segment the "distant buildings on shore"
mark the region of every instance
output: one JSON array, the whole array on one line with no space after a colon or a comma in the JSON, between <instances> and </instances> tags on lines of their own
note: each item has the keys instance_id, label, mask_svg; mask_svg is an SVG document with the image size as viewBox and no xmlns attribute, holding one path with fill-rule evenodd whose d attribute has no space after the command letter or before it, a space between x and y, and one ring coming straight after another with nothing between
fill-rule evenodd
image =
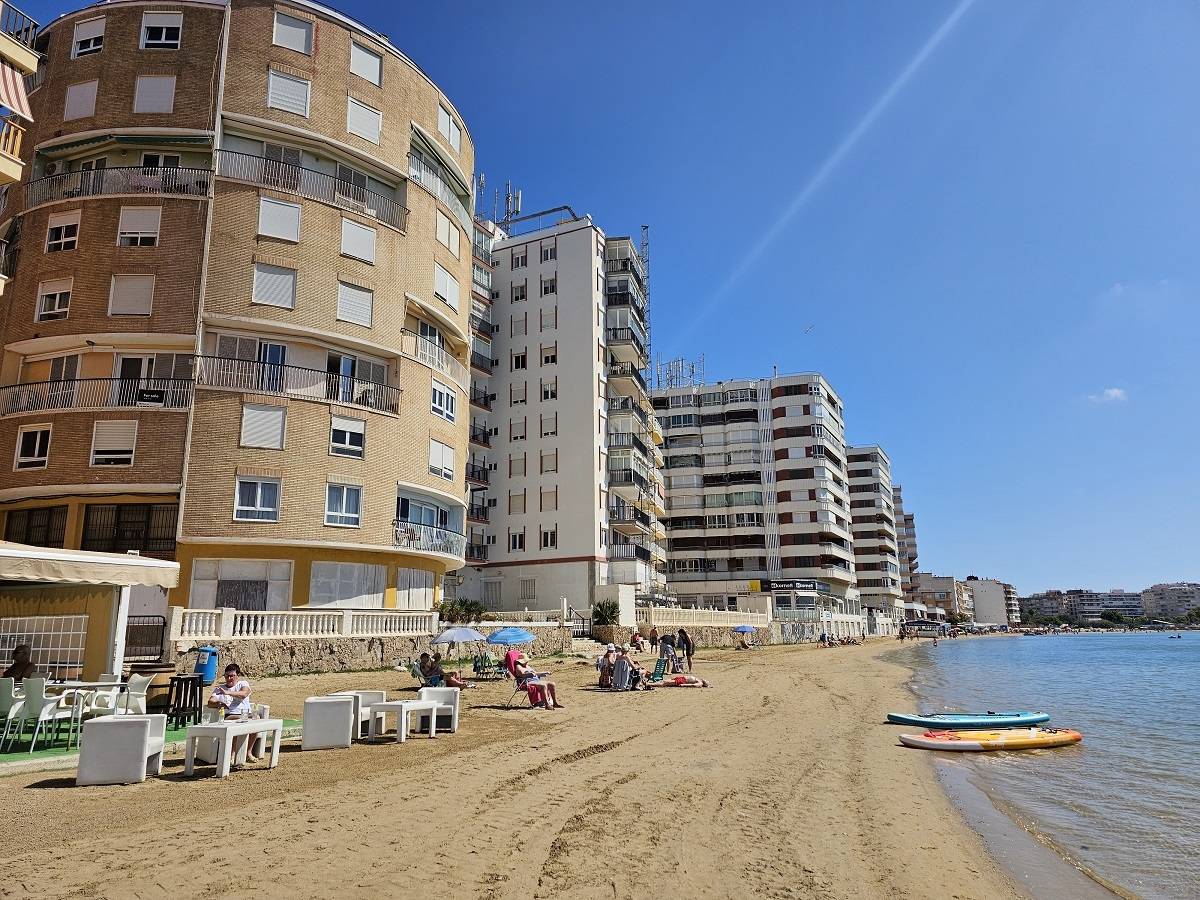
<instances>
[{"instance_id":1,"label":"distant buildings on shore","mask_svg":"<svg viewBox=\"0 0 1200 900\"><path fill-rule=\"evenodd\" d=\"M1102 592L1085 589L1051 590L1020 598L1019 602L1022 612L1026 617L1039 616L1057 616L1068 619L1083 621L1101 621L1106 613L1115 613L1125 617L1139 617L1144 615L1142 592L1114 589Z\"/></svg>"},{"instance_id":2,"label":"distant buildings on shore","mask_svg":"<svg viewBox=\"0 0 1200 900\"><path fill-rule=\"evenodd\" d=\"M1141 594L1144 615L1148 617L1170 618L1187 615L1192 609L1200 609L1200 583L1188 582L1160 583L1144 590Z\"/></svg>"}]
</instances>

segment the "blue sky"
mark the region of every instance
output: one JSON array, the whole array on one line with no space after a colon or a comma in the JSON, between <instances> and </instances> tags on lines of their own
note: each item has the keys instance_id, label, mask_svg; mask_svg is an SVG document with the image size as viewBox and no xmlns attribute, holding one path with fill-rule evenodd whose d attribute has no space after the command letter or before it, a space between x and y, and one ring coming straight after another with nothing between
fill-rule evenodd
<instances>
[{"instance_id":1,"label":"blue sky","mask_svg":"<svg viewBox=\"0 0 1200 900\"><path fill-rule=\"evenodd\" d=\"M386 33L447 91L467 120L490 187L510 179L523 190L526 211L569 203L615 234L651 225L653 341L662 357L703 354L710 380L819 369L844 397L850 439L884 444L917 522L923 570L1000 577L1026 592L1054 586L1139 587L1163 580L1200 579L1197 468L1200 304L1200 115L1200 8L1190 2L802 2L767 4L668 3L404 4L344 1L338 7ZM26 3L25 10L44 21L73 5Z\"/></svg>"}]
</instances>

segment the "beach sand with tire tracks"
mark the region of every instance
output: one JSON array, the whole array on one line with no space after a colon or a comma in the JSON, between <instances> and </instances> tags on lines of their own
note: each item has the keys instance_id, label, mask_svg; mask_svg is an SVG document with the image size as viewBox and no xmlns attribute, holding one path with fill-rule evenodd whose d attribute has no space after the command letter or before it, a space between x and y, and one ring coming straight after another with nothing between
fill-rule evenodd
<instances>
[{"instance_id":1,"label":"beach sand with tire tracks","mask_svg":"<svg viewBox=\"0 0 1200 900\"><path fill-rule=\"evenodd\" d=\"M926 754L898 747L895 729L881 724L886 711L913 705L904 685L909 670L879 658L895 644L882 641L860 648L769 647L749 652L700 650L695 669L717 687L617 694L595 690L592 664L574 659L547 661L567 708L552 712L505 706L512 682L485 682L466 693L459 734L332 751L300 752L298 743L285 744L278 769L249 768L226 779L183 777L181 756L169 757L162 777L132 786L75 788L70 771L0 778L0 799L12 823L0 854L0 897L405 897L420 893L453 898L603 898L644 896L826 898L1002 898L1024 896L991 858L940 789ZM377 687L408 694L416 687L407 675L391 671L294 676L258 681L254 697L287 718L299 718L305 696L343 689Z\"/></svg>"}]
</instances>

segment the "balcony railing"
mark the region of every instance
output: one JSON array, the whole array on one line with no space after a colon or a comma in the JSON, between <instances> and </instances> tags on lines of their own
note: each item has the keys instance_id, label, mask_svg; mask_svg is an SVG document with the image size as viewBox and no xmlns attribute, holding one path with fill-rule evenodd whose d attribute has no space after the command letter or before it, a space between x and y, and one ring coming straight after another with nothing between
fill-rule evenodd
<instances>
[{"instance_id":1,"label":"balcony railing","mask_svg":"<svg viewBox=\"0 0 1200 900\"><path fill-rule=\"evenodd\" d=\"M609 472L609 480L610 486L635 486L643 490L647 489L649 482L645 477L631 469L611 469Z\"/></svg>"},{"instance_id":2,"label":"balcony railing","mask_svg":"<svg viewBox=\"0 0 1200 900\"><path fill-rule=\"evenodd\" d=\"M635 329L628 327L608 328L608 339L609 343L632 343L636 348L640 355L644 356L645 352L644 342L641 336Z\"/></svg>"},{"instance_id":3,"label":"balcony railing","mask_svg":"<svg viewBox=\"0 0 1200 900\"><path fill-rule=\"evenodd\" d=\"M492 360L484 354L477 351L472 351L470 363L472 367L488 374L491 374L493 370L492 365Z\"/></svg>"},{"instance_id":4,"label":"balcony railing","mask_svg":"<svg viewBox=\"0 0 1200 900\"><path fill-rule=\"evenodd\" d=\"M631 505L614 505L609 508L609 522L620 524L635 524L650 528L652 523L649 514Z\"/></svg>"},{"instance_id":5,"label":"balcony railing","mask_svg":"<svg viewBox=\"0 0 1200 900\"><path fill-rule=\"evenodd\" d=\"M614 363L608 367L608 376L610 379L619 377L632 378L639 385L643 392L648 392L646 384L639 368L631 363ZM618 330L630 331L630 329L614 329Z\"/></svg>"},{"instance_id":6,"label":"balcony railing","mask_svg":"<svg viewBox=\"0 0 1200 900\"><path fill-rule=\"evenodd\" d=\"M0 4L0 31L33 50L35 39L39 28L39 24L16 7L6 1Z\"/></svg>"},{"instance_id":7,"label":"balcony railing","mask_svg":"<svg viewBox=\"0 0 1200 900\"><path fill-rule=\"evenodd\" d=\"M436 169L419 156L410 153L410 178L427 189L453 212L466 233L471 234L473 225L470 213L465 204L443 179Z\"/></svg>"},{"instance_id":8,"label":"balcony railing","mask_svg":"<svg viewBox=\"0 0 1200 900\"><path fill-rule=\"evenodd\" d=\"M470 314L470 325L472 329L482 334L490 337L493 333L493 322L490 318L474 313Z\"/></svg>"},{"instance_id":9,"label":"balcony railing","mask_svg":"<svg viewBox=\"0 0 1200 900\"><path fill-rule=\"evenodd\" d=\"M222 357L196 357L196 383L201 386L224 390L247 391L346 404L383 412L396 414L399 410L400 388L309 368Z\"/></svg>"},{"instance_id":10,"label":"balcony railing","mask_svg":"<svg viewBox=\"0 0 1200 900\"><path fill-rule=\"evenodd\" d=\"M610 258L605 260L605 270L606 274L612 274L631 273L637 276L639 280L644 280L644 270L641 258L637 256L629 257Z\"/></svg>"},{"instance_id":11,"label":"balcony railing","mask_svg":"<svg viewBox=\"0 0 1200 900\"><path fill-rule=\"evenodd\" d=\"M478 243L472 242L472 251L475 257L490 266L497 266L496 258L492 252Z\"/></svg>"},{"instance_id":12,"label":"balcony railing","mask_svg":"<svg viewBox=\"0 0 1200 900\"><path fill-rule=\"evenodd\" d=\"M630 544L610 544L608 554L610 559L625 560L637 559L649 563L651 559L651 553L649 549L640 545Z\"/></svg>"},{"instance_id":13,"label":"balcony railing","mask_svg":"<svg viewBox=\"0 0 1200 900\"><path fill-rule=\"evenodd\" d=\"M241 611L230 608L206 609L187 609L177 606L171 608L168 637L172 641L310 638L325 637L407 637L430 636L437 632L438 616L436 611L368 610L342 609L331 610L299 608L283 611Z\"/></svg>"},{"instance_id":14,"label":"balcony railing","mask_svg":"<svg viewBox=\"0 0 1200 900\"><path fill-rule=\"evenodd\" d=\"M267 187L363 214L401 230L406 230L409 210L394 199L328 174L280 161L232 151L215 151L218 177Z\"/></svg>"},{"instance_id":15,"label":"balcony railing","mask_svg":"<svg viewBox=\"0 0 1200 900\"><path fill-rule=\"evenodd\" d=\"M3 129L0 135L0 152L11 158L19 160L22 143L25 131L13 114L3 119Z\"/></svg>"},{"instance_id":16,"label":"balcony railing","mask_svg":"<svg viewBox=\"0 0 1200 900\"><path fill-rule=\"evenodd\" d=\"M485 447L491 447L490 432L487 428L476 426L471 426L469 436L470 441Z\"/></svg>"},{"instance_id":17,"label":"balcony railing","mask_svg":"<svg viewBox=\"0 0 1200 900\"><path fill-rule=\"evenodd\" d=\"M393 545L400 549L439 553L461 558L464 554L466 543L465 535L442 528L399 520L393 520Z\"/></svg>"},{"instance_id":18,"label":"balcony railing","mask_svg":"<svg viewBox=\"0 0 1200 900\"><path fill-rule=\"evenodd\" d=\"M488 549L486 545L473 543L467 543L465 551L465 559L469 562L486 562L488 558Z\"/></svg>"},{"instance_id":19,"label":"balcony railing","mask_svg":"<svg viewBox=\"0 0 1200 900\"><path fill-rule=\"evenodd\" d=\"M465 468L465 476L468 481L472 481L481 484L486 484L490 483L490 471L486 466L472 463L468 463Z\"/></svg>"},{"instance_id":20,"label":"balcony railing","mask_svg":"<svg viewBox=\"0 0 1200 900\"><path fill-rule=\"evenodd\" d=\"M635 310L641 319L645 319L645 304L640 295L630 291L611 290L606 293L606 303L608 308L623 307L629 307Z\"/></svg>"},{"instance_id":21,"label":"balcony railing","mask_svg":"<svg viewBox=\"0 0 1200 900\"><path fill-rule=\"evenodd\" d=\"M470 390L470 377L466 367L443 348L416 333L406 330L401 333L400 351L404 356L417 361L447 376L464 392Z\"/></svg>"},{"instance_id":22,"label":"balcony railing","mask_svg":"<svg viewBox=\"0 0 1200 900\"><path fill-rule=\"evenodd\" d=\"M630 432L610 432L608 436L608 445L610 449L618 449L631 448L636 450L645 457L649 457L649 451L645 442L637 435Z\"/></svg>"},{"instance_id":23,"label":"balcony railing","mask_svg":"<svg viewBox=\"0 0 1200 900\"><path fill-rule=\"evenodd\" d=\"M492 405L491 396L489 392L472 388L470 394L470 403L483 409L488 410L492 410Z\"/></svg>"},{"instance_id":24,"label":"balcony railing","mask_svg":"<svg viewBox=\"0 0 1200 900\"><path fill-rule=\"evenodd\" d=\"M209 169L154 166L137 166L66 172L31 181L27 186L29 207L51 202L103 195L163 195L207 197L213 173Z\"/></svg>"},{"instance_id":25,"label":"balcony railing","mask_svg":"<svg viewBox=\"0 0 1200 900\"><path fill-rule=\"evenodd\" d=\"M191 406L194 382L190 379L140 379L96 378L54 381L19 384L0 388L0 415L57 410L76 410L152 408L183 410Z\"/></svg>"},{"instance_id":26,"label":"balcony railing","mask_svg":"<svg viewBox=\"0 0 1200 900\"><path fill-rule=\"evenodd\" d=\"M468 507L467 512L467 517L469 520L481 523L485 523L489 521L490 514L489 509L486 505L480 504L476 504Z\"/></svg>"}]
</instances>

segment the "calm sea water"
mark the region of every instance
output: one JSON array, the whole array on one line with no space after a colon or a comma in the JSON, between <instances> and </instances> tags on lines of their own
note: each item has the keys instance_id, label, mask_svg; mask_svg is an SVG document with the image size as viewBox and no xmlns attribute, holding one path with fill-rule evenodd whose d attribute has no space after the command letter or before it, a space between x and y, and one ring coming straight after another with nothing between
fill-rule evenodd
<instances>
[{"instance_id":1,"label":"calm sea water","mask_svg":"<svg viewBox=\"0 0 1200 900\"><path fill-rule=\"evenodd\" d=\"M987 787L1015 809L1018 816L1101 876L1145 898L1200 898L1200 633L1192 632L1175 641L1162 632L944 640L935 648L925 641L905 655L917 665L913 684L923 711L1030 709L1052 713L1051 724L1083 731L1084 743L1071 748L1020 753L972 754L967 762Z\"/></svg>"}]
</instances>

